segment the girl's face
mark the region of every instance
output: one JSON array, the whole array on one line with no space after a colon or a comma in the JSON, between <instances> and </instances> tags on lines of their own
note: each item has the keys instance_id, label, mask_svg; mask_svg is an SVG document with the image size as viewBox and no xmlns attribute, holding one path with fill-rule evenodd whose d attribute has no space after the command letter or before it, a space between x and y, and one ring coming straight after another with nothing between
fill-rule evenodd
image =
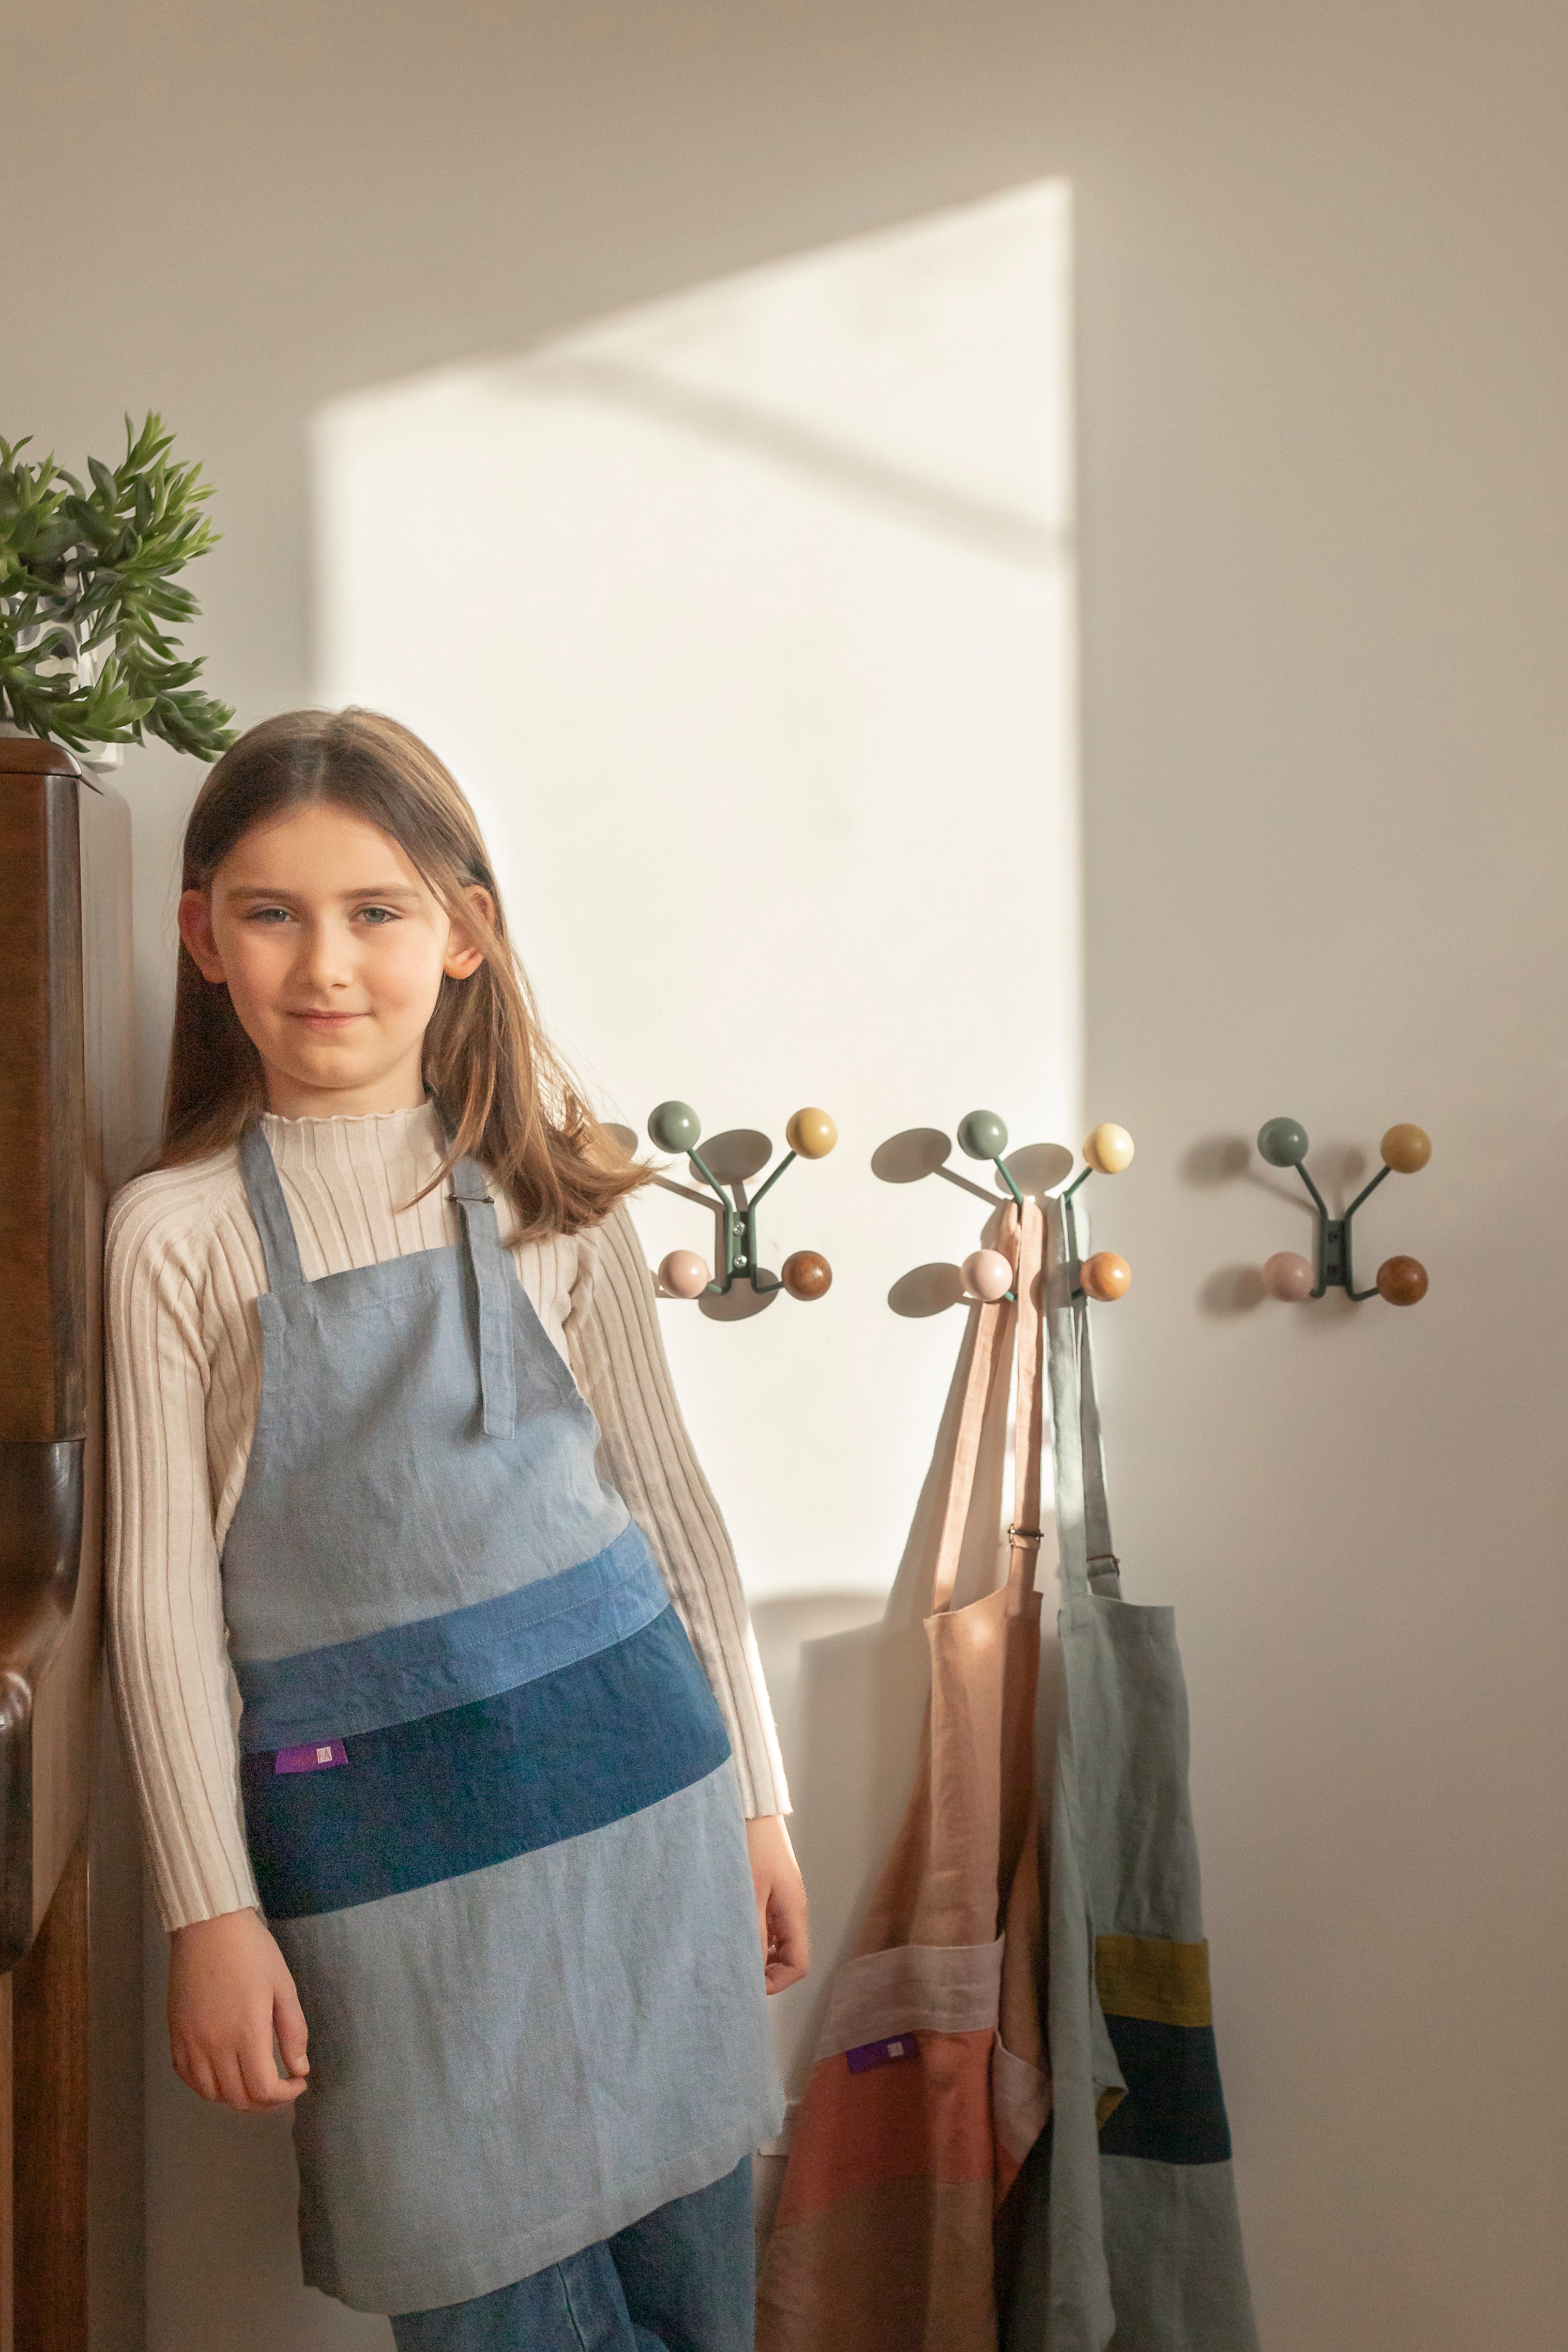
<instances>
[{"instance_id":1,"label":"girl's face","mask_svg":"<svg viewBox=\"0 0 1568 2352\"><path fill-rule=\"evenodd\" d=\"M270 1109L289 1117L355 1115L417 1107L423 1099L423 1042L444 974L466 980L484 961L479 950L451 919L396 842L373 824L337 805L312 805L247 833L216 870L209 890L184 892L179 908L180 935L205 979L226 983L236 1015L262 1057ZM487 920L494 915L488 894L476 888L468 894Z\"/></svg>"}]
</instances>

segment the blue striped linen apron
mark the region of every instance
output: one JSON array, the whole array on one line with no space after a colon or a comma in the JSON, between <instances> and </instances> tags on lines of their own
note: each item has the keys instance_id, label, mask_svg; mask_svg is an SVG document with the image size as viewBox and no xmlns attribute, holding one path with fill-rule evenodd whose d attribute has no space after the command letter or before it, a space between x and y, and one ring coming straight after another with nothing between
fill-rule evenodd
<instances>
[{"instance_id":1,"label":"blue striped linen apron","mask_svg":"<svg viewBox=\"0 0 1568 2352\"><path fill-rule=\"evenodd\" d=\"M265 1370L253 1452L222 1558L225 1608L242 1698L241 1776L246 1833L264 1909L295 1978L309 2031L310 2084L294 2109L305 2280L357 2309L399 2315L476 2298L543 2269L727 2174L782 2121L741 1805L724 1722L643 1534L595 1467L598 1425L517 1280L478 1168L464 1160L452 1171L463 1242L307 1282L270 1147L253 1127L239 1159L271 1286L258 1299Z\"/></svg>"}]
</instances>

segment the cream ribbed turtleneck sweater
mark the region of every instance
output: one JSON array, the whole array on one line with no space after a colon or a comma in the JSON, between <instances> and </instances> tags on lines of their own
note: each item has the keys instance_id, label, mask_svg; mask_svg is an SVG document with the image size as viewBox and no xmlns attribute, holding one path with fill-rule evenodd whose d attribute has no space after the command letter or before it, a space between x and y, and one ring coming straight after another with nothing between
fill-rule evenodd
<instances>
[{"instance_id":1,"label":"cream ribbed turtleneck sweater","mask_svg":"<svg viewBox=\"0 0 1568 2352\"><path fill-rule=\"evenodd\" d=\"M108 1564L111 1669L162 1913L169 1928L256 1903L238 1807L236 1750L218 1559L244 1480L259 1396L262 1347L255 1302L267 1278L234 1148L136 1181L117 1196L110 1220L106 1286L110 1521ZM580 1235L516 1244L500 1202L502 1230L525 1289L601 1424L601 1466L648 1537L727 1720L748 1815L785 1811L788 1800L768 1700L727 1534L694 1454L669 1381L651 1279L625 1208ZM429 1108L367 1118L264 1121L309 1279L458 1241L457 1214L439 1188L414 1201L439 1169L439 1133Z\"/></svg>"}]
</instances>

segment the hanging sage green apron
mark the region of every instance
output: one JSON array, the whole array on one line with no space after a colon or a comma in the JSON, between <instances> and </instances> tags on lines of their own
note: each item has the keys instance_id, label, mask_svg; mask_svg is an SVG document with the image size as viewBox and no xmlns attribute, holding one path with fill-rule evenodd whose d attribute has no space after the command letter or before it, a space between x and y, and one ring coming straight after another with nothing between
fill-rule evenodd
<instances>
[{"instance_id":1,"label":"hanging sage green apron","mask_svg":"<svg viewBox=\"0 0 1568 2352\"><path fill-rule=\"evenodd\" d=\"M517 1278L477 1167L465 1160L453 1171L464 1241L306 1283L279 1178L259 1127L245 1136L240 1162L271 1286L258 1300L265 1381L246 1482L222 1556L225 1607L243 1701L241 1774L247 1836L264 1909L295 1978L309 2031L310 2084L295 2108L305 2279L356 2308L395 2315L486 2295L728 2174L781 2120L741 1805L722 1718L643 1534L595 1467L597 1424Z\"/></svg>"},{"instance_id":2,"label":"hanging sage green apron","mask_svg":"<svg viewBox=\"0 0 1568 2352\"><path fill-rule=\"evenodd\" d=\"M1023 2177L1022 2260L1005 2336L1012 2352L1258 2352L1213 2027L1197 1848L1187 1790L1188 1713L1172 1610L1124 1601L1111 1538L1087 1302L1077 1297L1079 1250L1073 1203L1051 1202L1047 1285L1048 1343L1061 1574L1061 1678L1051 1807L1047 2006L1053 2117Z\"/></svg>"}]
</instances>

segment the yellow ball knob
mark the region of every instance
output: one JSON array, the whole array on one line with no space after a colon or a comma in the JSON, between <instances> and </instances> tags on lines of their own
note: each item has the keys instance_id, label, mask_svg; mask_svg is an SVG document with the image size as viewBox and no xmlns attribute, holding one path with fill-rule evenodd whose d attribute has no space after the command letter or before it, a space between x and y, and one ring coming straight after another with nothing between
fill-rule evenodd
<instances>
[{"instance_id":1,"label":"yellow ball knob","mask_svg":"<svg viewBox=\"0 0 1568 2352\"><path fill-rule=\"evenodd\" d=\"M1096 1253L1082 1263L1081 1269L1082 1286L1088 1297L1103 1303L1112 1303L1124 1296L1130 1286L1131 1272L1126 1261L1113 1252Z\"/></svg>"},{"instance_id":2,"label":"yellow ball knob","mask_svg":"<svg viewBox=\"0 0 1568 2352\"><path fill-rule=\"evenodd\" d=\"M820 1108L804 1108L793 1114L787 1124L786 1139L789 1149L801 1158L809 1160L821 1159L832 1151L838 1139L838 1129L831 1116Z\"/></svg>"},{"instance_id":3,"label":"yellow ball knob","mask_svg":"<svg viewBox=\"0 0 1568 2352\"><path fill-rule=\"evenodd\" d=\"M1429 1162L1432 1148L1429 1136L1416 1125L1400 1122L1390 1128L1382 1139L1380 1149L1383 1160L1392 1171L1401 1173L1417 1172Z\"/></svg>"},{"instance_id":4,"label":"yellow ball knob","mask_svg":"<svg viewBox=\"0 0 1568 2352\"><path fill-rule=\"evenodd\" d=\"M1126 1129L1117 1125L1105 1123L1095 1126L1085 1139L1082 1149L1084 1159L1092 1170L1107 1175L1114 1175L1124 1171L1134 1157L1134 1142Z\"/></svg>"}]
</instances>

